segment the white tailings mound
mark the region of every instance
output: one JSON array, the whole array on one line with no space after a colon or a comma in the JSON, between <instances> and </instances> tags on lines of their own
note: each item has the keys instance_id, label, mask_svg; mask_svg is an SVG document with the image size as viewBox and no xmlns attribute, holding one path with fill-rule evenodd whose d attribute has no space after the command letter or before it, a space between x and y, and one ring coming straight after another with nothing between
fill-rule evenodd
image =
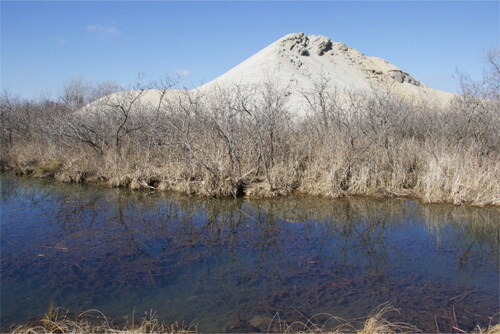
<instances>
[{"instance_id":1,"label":"white tailings mound","mask_svg":"<svg viewBox=\"0 0 500 334\"><path fill-rule=\"evenodd\" d=\"M285 36L270 45L212 81L196 89L200 93L207 96L216 89L232 88L237 85L245 87L263 88L269 83L286 90L289 94L289 101L288 105L295 113L302 114L307 111L308 105L303 95L314 91L316 83L325 82L328 90L334 90L341 95L347 92L359 92L371 95L377 92L387 92L409 100L420 101L443 107L448 105L454 94L433 89L426 86L399 68L380 58L368 57L356 50L342 43L333 41L327 37L316 35L307 35L303 33L293 33ZM140 98L142 103L157 105L162 92L158 90L147 90ZM166 99L175 97L180 91L172 91L167 94ZM124 92L114 94L114 98L119 97Z\"/></svg>"}]
</instances>

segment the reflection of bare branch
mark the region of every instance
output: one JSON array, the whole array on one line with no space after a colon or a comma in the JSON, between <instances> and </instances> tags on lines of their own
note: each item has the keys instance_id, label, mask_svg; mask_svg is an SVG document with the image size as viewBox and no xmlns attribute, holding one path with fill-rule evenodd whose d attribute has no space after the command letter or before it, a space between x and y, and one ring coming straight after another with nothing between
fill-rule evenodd
<instances>
[{"instance_id":1,"label":"reflection of bare branch","mask_svg":"<svg viewBox=\"0 0 500 334\"><path fill-rule=\"evenodd\" d=\"M447 222L448 233L446 246L453 245L457 248L452 254L463 254L463 266L482 257L485 267L495 261L496 227L487 219L463 229L462 220L467 218L467 212L452 207L413 206L411 202L399 200L390 201L305 199L247 201L239 200L209 200L170 194L132 192L115 189L65 186L37 181L6 178L2 183L2 203L31 203L21 211L38 213L38 222L3 221L2 240L13 237L15 242L2 246L2 282L8 283L18 280L35 281L45 293L62 298L67 294L123 294L138 297L158 289L166 293L163 298L173 299L167 294L180 286L194 289L191 293L207 300L207 308L216 308L216 303L231 305L232 312L243 312L259 299L270 310L279 310L291 301L300 302L309 309L337 303L342 304L365 293L364 286L378 296L392 296L399 291L399 282L394 282L389 261L392 229L405 230L408 219L418 220L427 215L458 217ZM27 235L22 224L42 228L39 235ZM359 257L367 262L363 269L357 268ZM471 210L471 218L481 214L485 211ZM18 237L3 234L15 230ZM428 229L432 236L440 231ZM208 297L216 295L221 299L213 300Z\"/></svg>"}]
</instances>

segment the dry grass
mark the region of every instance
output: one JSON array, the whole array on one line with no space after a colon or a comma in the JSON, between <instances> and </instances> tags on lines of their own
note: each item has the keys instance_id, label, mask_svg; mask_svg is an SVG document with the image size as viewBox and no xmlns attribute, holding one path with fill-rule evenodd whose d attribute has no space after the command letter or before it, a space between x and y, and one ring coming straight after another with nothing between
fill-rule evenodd
<instances>
[{"instance_id":1,"label":"dry grass","mask_svg":"<svg viewBox=\"0 0 500 334\"><path fill-rule=\"evenodd\" d=\"M114 321L109 319L101 312L97 310L91 310L75 315L66 309L56 308L51 305L47 313L41 318L22 325L12 327L8 332L14 334L51 333L69 334L84 333L126 334L160 333L173 333L177 334L198 333L194 325L184 326L178 324L166 325L159 322L155 313L151 311L137 323L132 319L130 323L118 324ZM371 334L420 333L419 329L407 323L391 322L384 318L390 313L399 311L388 304L384 304L375 309L366 319L359 319L347 320L327 314L319 314L300 322L287 323L281 320L278 314L271 319L266 332L287 334L298 333L307 334L311 333L332 334L348 333ZM477 327L470 333L477 334L495 334L500 333L500 324L494 325L490 324L487 328ZM455 327L456 333L465 333L467 332Z\"/></svg>"},{"instance_id":2,"label":"dry grass","mask_svg":"<svg viewBox=\"0 0 500 334\"><path fill-rule=\"evenodd\" d=\"M384 304L375 309L366 319L361 319L347 320L327 314L319 314L307 319L303 322L295 322L291 324L280 324L281 332L285 334L292 333L325 333L334 334L347 333L370 334L414 333L421 332L418 328L406 323L391 322L383 318L389 313L399 311L388 304ZM319 317L324 320L319 321ZM359 326L354 324L360 323Z\"/></svg>"},{"instance_id":3,"label":"dry grass","mask_svg":"<svg viewBox=\"0 0 500 334\"><path fill-rule=\"evenodd\" d=\"M426 105L411 104L388 97L382 99L353 96L351 104L341 105L333 99L300 118L290 114L286 104L286 93L270 87L269 91L260 93L234 88L240 95L225 91L216 96L199 97L187 92L178 100L167 101L157 109L139 105L126 109L130 101L122 101L122 106L94 105L92 110L74 112L65 105L43 102L25 104L1 99L0 168L40 177L52 177L64 182L99 182L112 187L170 190L210 197L236 196L261 197L287 196L296 192L326 197L365 196L386 197L415 197L429 203L441 202L482 206L500 206L500 102L458 98L448 110L435 110ZM259 94L273 97L264 99Z\"/></svg>"},{"instance_id":4,"label":"dry grass","mask_svg":"<svg viewBox=\"0 0 500 334\"><path fill-rule=\"evenodd\" d=\"M8 332L14 334L31 334L46 333L69 334L85 333L126 334L165 333L179 334L196 333L196 328L192 326L183 326L178 324L166 325L159 322L154 312L150 312L137 323L132 320L131 323L127 323L120 325L114 323L110 320L101 312L97 310L90 310L74 316L70 311L63 309L54 307L51 305L48 311L42 318L31 323L21 325L11 328Z\"/></svg>"},{"instance_id":5,"label":"dry grass","mask_svg":"<svg viewBox=\"0 0 500 334\"><path fill-rule=\"evenodd\" d=\"M484 333L489 334L496 334L500 333L500 324L496 324L498 325L491 326L485 330L484 329ZM482 330L483 332L483 329L479 329Z\"/></svg>"}]
</instances>

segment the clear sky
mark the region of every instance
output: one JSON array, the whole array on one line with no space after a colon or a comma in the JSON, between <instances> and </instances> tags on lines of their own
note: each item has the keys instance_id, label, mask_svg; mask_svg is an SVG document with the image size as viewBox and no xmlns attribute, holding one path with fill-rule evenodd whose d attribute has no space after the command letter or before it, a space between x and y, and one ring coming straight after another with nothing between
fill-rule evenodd
<instances>
[{"instance_id":1,"label":"clear sky","mask_svg":"<svg viewBox=\"0 0 500 334\"><path fill-rule=\"evenodd\" d=\"M429 86L448 91L457 91L457 81L451 77L458 69L477 77L481 74L485 52L490 48L499 46L499 2L430 1L350 2L182 2L153 1L149 2L94 1L77 2L11 2L1 1L1 89L24 97L57 96L64 82L77 77L94 82L110 80L122 85L132 85L140 72L153 78L178 73L183 77L183 85L190 87L210 81L286 34L296 32L325 35L336 41L344 42L369 56L381 57L398 66Z\"/></svg>"}]
</instances>

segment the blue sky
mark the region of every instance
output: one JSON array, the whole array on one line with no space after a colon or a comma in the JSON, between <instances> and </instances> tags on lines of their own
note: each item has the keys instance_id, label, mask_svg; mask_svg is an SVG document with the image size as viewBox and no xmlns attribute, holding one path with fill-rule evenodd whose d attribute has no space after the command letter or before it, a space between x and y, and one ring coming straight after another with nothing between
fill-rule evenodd
<instances>
[{"instance_id":1,"label":"blue sky","mask_svg":"<svg viewBox=\"0 0 500 334\"><path fill-rule=\"evenodd\" d=\"M102 1L98 2L11 2L1 1L1 89L24 97L57 96L64 82L77 77L94 82L111 80L123 85L132 85L140 72L152 78L178 73L183 76L182 84L191 87L212 80L287 33L298 32L324 35L347 44L370 56L381 57L400 67L431 87L455 92L458 84L452 76L458 68L478 78L481 74L485 52L490 48L499 46L499 2L430 1L366 2L170 2L163 1L137 2Z\"/></svg>"}]
</instances>

